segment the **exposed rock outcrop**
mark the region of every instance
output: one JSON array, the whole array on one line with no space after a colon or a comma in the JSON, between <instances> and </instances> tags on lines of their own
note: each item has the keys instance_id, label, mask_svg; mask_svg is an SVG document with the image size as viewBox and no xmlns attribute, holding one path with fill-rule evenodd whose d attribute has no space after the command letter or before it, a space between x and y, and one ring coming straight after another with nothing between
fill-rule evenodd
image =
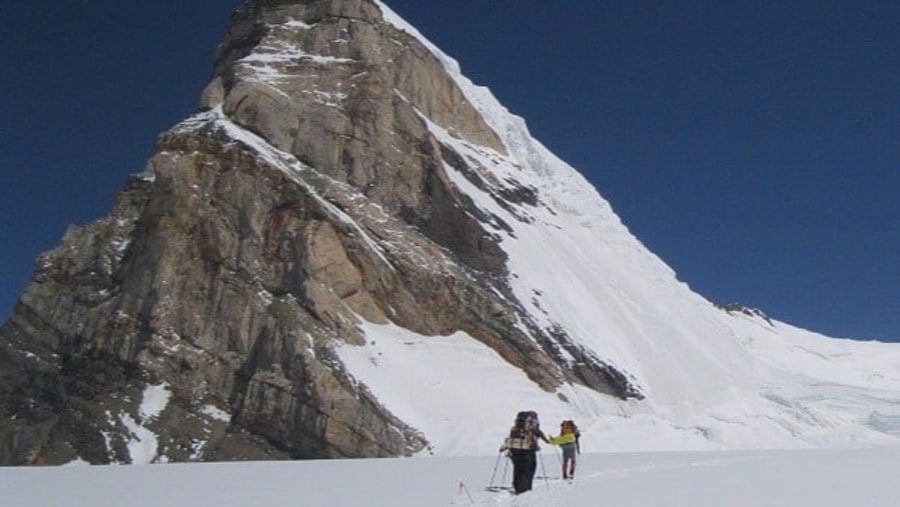
<instances>
[{"instance_id":1,"label":"exposed rock outcrop","mask_svg":"<svg viewBox=\"0 0 900 507\"><path fill-rule=\"evenodd\" d=\"M738 302L731 302L722 307L723 310L730 314L740 314L755 318L759 318L766 322L770 326L774 326L774 324L770 318L760 309L750 307Z\"/></svg>"},{"instance_id":2,"label":"exposed rock outcrop","mask_svg":"<svg viewBox=\"0 0 900 507\"><path fill-rule=\"evenodd\" d=\"M420 452L428 438L389 412L345 371L334 351L335 344L362 344L358 320L394 324L431 337L463 331L487 345L547 391L570 381L622 398L641 396L625 375L572 343L562 330L549 332L532 322L507 286L506 256L497 241L507 230L501 221L478 209L450 180L444 167L453 166L478 187L495 189L495 198L507 206L536 206L540 197L529 187L491 180L490 172L434 136L431 122L458 139L503 155L507 149L432 53L414 38L383 21L378 5L368 0L254 1L246 3L236 11L215 57L214 71L199 113L163 134L144 172L130 178L109 216L66 232L60 246L37 259L34 276L9 320L0 330L0 462L8 464L61 463L77 458L93 463L157 461L393 456ZM156 411L148 409L163 394L167 403Z\"/></svg>"}]
</instances>

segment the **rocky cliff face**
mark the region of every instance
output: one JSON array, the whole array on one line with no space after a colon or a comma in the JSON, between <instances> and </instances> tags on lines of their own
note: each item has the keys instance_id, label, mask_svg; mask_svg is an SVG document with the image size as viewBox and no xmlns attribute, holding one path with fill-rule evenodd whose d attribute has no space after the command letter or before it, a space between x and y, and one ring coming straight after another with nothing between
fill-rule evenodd
<instances>
[{"instance_id":1,"label":"rocky cliff face","mask_svg":"<svg viewBox=\"0 0 900 507\"><path fill-rule=\"evenodd\" d=\"M370 0L254 0L237 9L215 58L213 74L199 112L160 136L155 153L143 172L130 178L109 215L84 227L70 227L58 247L37 259L34 276L8 322L0 330L0 462L7 464L62 463L78 458L93 463L159 461L394 456L416 453L428 446L428 436L399 419L348 374L335 352L336 345L365 343L358 322L391 323L435 339L460 330L488 346L548 392L567 382L622 398L642 396L627 376L574 343L562 329L550 331L538 325L509 288L510 272L498 239L512 233L508 222L477 207L447 174L450 167L522 221L528 221L527 209L544 205L537 189L502 177L458 147L460 143L489 157L506 157L508 148L437 59L418 39L384 21L380 5Z\"/></svg>"}]
</instances>

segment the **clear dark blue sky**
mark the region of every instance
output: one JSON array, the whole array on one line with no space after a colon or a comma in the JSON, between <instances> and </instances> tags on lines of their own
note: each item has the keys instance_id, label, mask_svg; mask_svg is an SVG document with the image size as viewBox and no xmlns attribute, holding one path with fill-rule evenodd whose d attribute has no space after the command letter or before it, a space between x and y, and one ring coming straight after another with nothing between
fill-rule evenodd
<instances>
[{"instance_id":1,"label":"clear dark blue sky","mask_svg":"<svg viewBox=\"0 0 900 507\"><path fill-rule=\"evenodd\" d=\"M718 304L739 300L783 321L834 336L900 340L900 28L900 3L884 0L796 0L791 2L608 0L574 2L458 0L454 1L388 0L388 4L461 64L464 74L489 88L513 112L525 117L534 136L590 178L630 229L696 291ZM142 170L158 134L193 111L211 68L211 58L236 0L129 2L106 0L2 1L4 41L0 48L0 162L4 176L0 192L0 318L5 319L29 276L37 254L56 245L68 224L83 224L106 213L127 175Z\"/></svg>"}]
</instances>

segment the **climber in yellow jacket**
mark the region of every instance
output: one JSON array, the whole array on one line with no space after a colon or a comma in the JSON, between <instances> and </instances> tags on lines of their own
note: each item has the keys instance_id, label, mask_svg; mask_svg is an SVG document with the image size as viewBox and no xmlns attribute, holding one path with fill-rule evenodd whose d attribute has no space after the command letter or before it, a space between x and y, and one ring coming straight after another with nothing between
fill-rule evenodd
<instances>
[{"instance_id":1,"label":"climber in yellow jacket","mask_svg":"<svg viewBox=\"0 0 900 507\"><path fill-rule=\"evenodd\" d=\"M560 426L560 435L548 438L551 444L560 446L563 452L562 471L562 475L564 479L574 479L576 460L576 454L580 454L580 433L573 420L563 420Z\"/></svg>"}]
</instances>

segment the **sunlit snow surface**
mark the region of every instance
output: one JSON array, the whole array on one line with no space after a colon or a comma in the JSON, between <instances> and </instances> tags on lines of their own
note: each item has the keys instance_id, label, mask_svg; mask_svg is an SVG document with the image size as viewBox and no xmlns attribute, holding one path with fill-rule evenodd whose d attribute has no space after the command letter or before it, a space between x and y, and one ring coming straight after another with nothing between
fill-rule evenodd
<instances>
[{"instance_id":1,"label":"sunlit snow surface","mask_svg":"<svg viewBox=\"0 0 900 507\"><path fill-rule=\"evenodd\" d=\"M900 448L860 450L734 451L679 453L581 454L575 482L557 480L558 457L551 451L543 452L533 491L517 496L484 490L487 485L509 485L511 470L503 457L383 459L229 464L180 464L115 467L0 468L0 505L22 507L73 506L110 507L243 507L254 506L279 507L313 506L334 507L380 506L403 507L457 506L580 507L612 506L619 507L751 507L845 507L849 506L886 507L900 505L900 483L895 477Z\"/></svg>"}]
</instances>

